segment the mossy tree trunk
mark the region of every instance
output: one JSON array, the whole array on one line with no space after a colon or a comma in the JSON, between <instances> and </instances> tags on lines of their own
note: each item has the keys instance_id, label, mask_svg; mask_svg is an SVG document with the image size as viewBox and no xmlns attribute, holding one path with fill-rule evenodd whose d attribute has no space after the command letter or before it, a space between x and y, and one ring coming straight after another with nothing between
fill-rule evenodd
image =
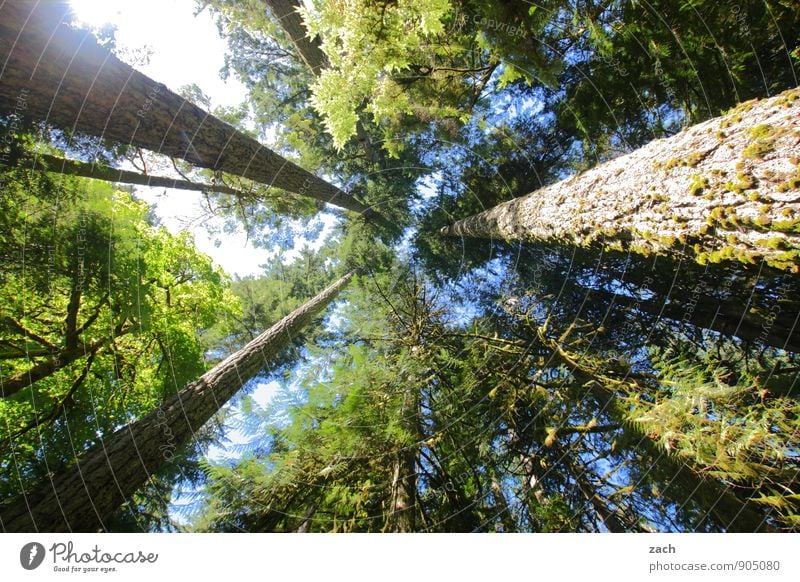
<instances>
[{"instance_id":1,"label":"mossy tree trunk","mask_svg":"<svg viewBox=\"0 0 800 582\"><path fill-rule=\"evenodd\" d=\"M85 453L75 465L32 491L23 493L22 498L0 507L0 527L7 532L37 531L44 532L103 530L110 515L135 493L156 472L170 460L178 448L189 442L194 434L251 378L266 366L333 300L355 273L350 272L278 322L237 352L231 355L149 414L100 440L99 444Z\"/></svg>"},{"instance_id":2,"label":"mossy tree trunk","mask_svg":"<svg viewBox=\"0 0 800 582\"><path fill-rule=\"evenodd\" d=\"M63 22L64 8L51 3L5 2L0 8L0 111L10 112L16 110L61 127L182 159L196 166L226 172L361 213L369 213L368 208L340 189L292 163L244 134L122 62L87 33L70 27Z\"/></svg>"},{"instance_id":3,"label":"mossy tree trunk","mask_svg":"<svg viewBox=\"0 0 800 582\"><path fill-rule=\"evenodd\" d=\"M731 260L746 263L764 263L777 268L800 272L800 87L768 99L743 103L726 115L694 126L670 138L653 141L644 147L585 172L467 218L442 229L444 235L534 241L650 253L687 255L701 264Z\"/></svg>"}]
</instances>

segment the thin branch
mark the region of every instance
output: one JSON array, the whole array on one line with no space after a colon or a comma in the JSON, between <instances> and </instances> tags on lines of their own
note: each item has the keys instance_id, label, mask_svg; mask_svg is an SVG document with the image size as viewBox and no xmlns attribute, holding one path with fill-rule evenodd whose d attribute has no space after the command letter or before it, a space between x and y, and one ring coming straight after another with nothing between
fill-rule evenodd
<instances>
[{"instance_id":1,"label":"thin branch","mask_svg":"<svg viewBox=\"0 0 800 582\"><path fill-rule=\"evenodd\" d=\"M0 323L5 324L25 336L30 338L39 343L53 350L58 349L57 346L46 339L29 330L13 318L6 316L2 316L0 319Z\"/></svg>"}]
</instances>

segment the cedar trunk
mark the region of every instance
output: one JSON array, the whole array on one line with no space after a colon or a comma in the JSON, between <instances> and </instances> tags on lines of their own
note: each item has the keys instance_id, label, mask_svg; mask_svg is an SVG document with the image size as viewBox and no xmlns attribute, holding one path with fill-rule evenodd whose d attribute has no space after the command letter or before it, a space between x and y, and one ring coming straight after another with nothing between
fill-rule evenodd
<instances>
[{"instance_id":1,"label":"cedar trunk","mask_svg":"<svg viewBox=\"0 0 800 582\"><path fill-rule=\"evenodd\" d=\"M639 149L590 170L462 220L442 229L444 235L534 241L638 252L647 255L655 253L688 256L702 264L732 260L747 263L764 262L779 269L800 271L800 87L768 99L743 103L727 115L701 123L667 139L656 140Z\"/></svg>"},{"instance_id":2,"label":"cedar trunk","mask_svg":"<svg viewBox=\"0 0 800 582\"><path fill-rule=\"evenodd\" d=\"M91 531L103 530L110 515L146 483L150 476L170 461L177 448L190 441L192 437L246 382L267 365L309 323L331 302L352 277L355 272L350 272L274 325L244 347L224 360L151 413L113 433L83 455L77 464L32 491L24 493L21 499L0 507L0 526L7 532L35 531L40 532Z\"/></svg>"},{"instance_id":3,"label":"cedar trunk","mask_svg":"<svg viewBox=\"0 0 800 582\"><path fill-rule=\"evenodd\" d=\"M361 213L369 212L367 207L336 187L301 168L124 63L98 44L91 34L70 27L62 21L63 11L51 3L5 2L0 9L0 111L25 113L62 127L185 160L196 166L226 172Z\"/></svg>"}]
</instances>

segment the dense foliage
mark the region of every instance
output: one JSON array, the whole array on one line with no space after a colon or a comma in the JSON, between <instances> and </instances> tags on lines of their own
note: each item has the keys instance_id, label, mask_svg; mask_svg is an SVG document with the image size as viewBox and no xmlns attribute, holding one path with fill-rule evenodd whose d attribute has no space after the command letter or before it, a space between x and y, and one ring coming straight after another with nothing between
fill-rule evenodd
<instances>
[{"instance_id":1,"label":"dense foliage","mask_svg":"<svg viewBox=\"0 0 800 582\"><path fill-rule=\"evenodd\" d=\"M154 226L145 205L107 183L39 171L10 169L3 172L2 220L2 382L4 397L0 402L4 498L67 463L98 438L150 410L206 369L201 331L211 328L216 320L233 316L240 308L229 288L229 278L196 250L189 235L170 235L164 228Z\"/></svg>"}]
</instances>

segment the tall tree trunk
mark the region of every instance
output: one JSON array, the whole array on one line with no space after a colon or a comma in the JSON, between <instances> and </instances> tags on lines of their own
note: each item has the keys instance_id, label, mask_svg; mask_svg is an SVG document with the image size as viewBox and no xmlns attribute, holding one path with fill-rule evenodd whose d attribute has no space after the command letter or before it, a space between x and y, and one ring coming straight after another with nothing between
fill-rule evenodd
<instances>
[{"instance_id":1,"label":"tall tree trunk","mask_svg":"<svg viewBox=\"0 0 800 582\"><path fill-rule=\"evenodd\" d=\"M179 179L143 174L137 172L118 169L96 162L90 163L44 154L37 154L19 159L18 165L36 170L53 172L75 176L97 179L112 182L153 187L159 187L202 192L215 192L240 196L247 196L246 192L224 185L208 184Z\"/></svg>"},{"instance_id":2,"label":"tall tree trunk","mask_svg":"<svg viewBox=\"0 0 800 582\"><path fill-rule=\"evenodd\" d=\"M350 272L274 325L247 345L218 364L151 413L113 433L83 455L78 463L13 503L0 506L0 526L6 531L35 531L42 532L103 530L110 515L147 481L150 475L169 462L177 448L187 443L192 437L239 389L292 341L294 337L328 305L353 276L354 272Z\"/></svg>"},{"instance_id":3,"label":"tall tree trunk","mask_svg":"<svg viewBox=\"0 0 800 582\"><path fill-rule=\"evenodd\" d=\"M314 76L318 76L328 64L327 57L321 49L318 37L310 38L307 32L301 16L297 11L302 4L300 0L264 0L266 4L290 39L299 55Z\"/></svg>"},{"instance_id":4,"label":"tall tree trunk","mask_svg":"<svg viewBox=\"0 0 800 582\"><path fill-rule=\"evenodd\" d=\"M415 438L415 444L405 446L395 452L393 461L390 500L390 511L387 521L387 530L399 533L411 533L416 531L417 495L417 463L418 451ZM416 384L412 383L404 395L404 402L400 409L400 414L411 434L418 435L418 401Z\"/></svg>"},{"instance_id":5,"label":"tall tree trunk","mask_svg":"<svg viewBox=\"0 0 800 582\"><path fill-rule=\"evenodd\" d=\"M684 253L701 263L731 260L747 263L763 260L772 267L800 272L800 87L768 99L743 103L730 113L692 127L672 137L651 142L640 149L528 195L504 203L441 229L444 235L535 241L633 251L644 254Z\"/></svg>"},{"instance_id":6,"label":"tall tree trunk","mask_svg":"<svg viewBox=\"0 0 800 582\"><path fill-rule=\"evenodd\" d=\"M361 213L368 213L367 207L336 187L301 168L124 63L98 44L89 33L71 28L63 22L64 8L47 2L5 2L0 7L0 109L11 112L16 109L62 127L183 159L199 167L223 171Z\"/></svg>"}]
</instances>

